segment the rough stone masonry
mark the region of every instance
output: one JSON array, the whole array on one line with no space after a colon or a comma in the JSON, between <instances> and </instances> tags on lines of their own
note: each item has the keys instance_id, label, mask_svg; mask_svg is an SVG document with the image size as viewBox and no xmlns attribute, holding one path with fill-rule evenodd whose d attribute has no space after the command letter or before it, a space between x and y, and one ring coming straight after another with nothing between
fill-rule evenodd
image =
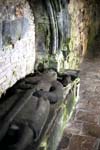
<instances>
[{"instance_id":1,"label":"rough stone masonry","mask_svg":"<svg viewBox=\"0 0 100 150\"><path fill-rule=\"evenodd\" d=\"M0 96L10 87L14 84L20 79L26 76L26 75L34 72L35 54L35 31L34 18L31 11L29 4L23 1L13 1L9 0L11 1L0 1Z\"/></svg>"}]
</instances>

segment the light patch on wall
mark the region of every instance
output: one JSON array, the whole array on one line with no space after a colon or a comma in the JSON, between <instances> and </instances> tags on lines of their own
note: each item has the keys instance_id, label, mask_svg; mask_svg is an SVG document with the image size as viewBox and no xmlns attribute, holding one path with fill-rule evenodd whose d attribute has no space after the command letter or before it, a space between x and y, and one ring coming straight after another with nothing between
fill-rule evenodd
<instances>
[{"instance_id":1,"label":"light patch on wall","mask_svg":"<svg viewBox=\"0 0 100 150\"><path fill-rule=\"evenodd\" d=\"M0 81L2 81L2 79L6 79L0 84L0 89L2 89L1 93L0 91L0 97L2 93L3 93L20 79L24 77L29 74L34 72L35 56L35 30L34 17L31 11L30 7L28 3L25 3L23 6L23 17L21 12L21 15L16 15L15 10L16 6L18 3L18 1L16 5L16 3L12 3L15 5L13 7L11 7L7 4L10 8L14 9L12 10L13 13L7 16L6 11L5 12L3 17L3 14L2 14L0 22L0 61L0 67L2 64L2 69L0 73ZM3 7L1 10L0 8L0 12L2 11L6 4L1 6ZM9 10L8 6L7 8Z\"/></svg>"}]
</instances>

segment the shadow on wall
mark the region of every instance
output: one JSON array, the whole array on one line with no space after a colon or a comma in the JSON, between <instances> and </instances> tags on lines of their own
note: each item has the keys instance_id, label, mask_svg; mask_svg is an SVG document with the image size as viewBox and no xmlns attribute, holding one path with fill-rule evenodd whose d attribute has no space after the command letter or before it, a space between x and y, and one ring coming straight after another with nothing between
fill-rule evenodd
<instances>
[{"instance_id":1,"label":"shadow on wall","mask_svg":"<svg viewBox=\"0 0 100 150\"><path fill-rule=\"evenodd\" d=\"M29 24L28 21L28 19L24 17L20 17L22 18L18 18L14 20L9 21L11 20L6 20L2 21L1 25L0 26L1 30L0 31L2 32L1 35L1 41L0 43L2 43L0 46L1 48L4 44L4 47L6 44L6 46L10 44L14 46L15 43L19 40L24 37L25 32L27 32Z\"/></svg>"},{"instance_id":2,"label":"shadow on wall","mask_svg":"<svg viewBox=\"0 0 100 150\"><path fill-rule=\"evenodd\" d=\"M100 57L100 28L98 32L93 38L94 39L91 39L90 43L88 44L90 44L88 48L88 50L85 57L88 58L93 58L91 59L95 58Z\"/></svg>"},{"instance_id":3,"label":"shadow on wall","mask_svg":"<svg viewBox=\"0 0 100 150\"><path fill-rule=\"evenodd\" d=\"M98 57L100 57L100 1L96 0L94 1L96 2L92 2L92 6L90 9L90 7L88 8L90 12L89 12L90 14L89 15L90 19L88 31L88 37L87 50L85 56L87 58L93 58L91 59Z\"/></svg>"},{"instance_id":4,"label":"shadow on wall","mask_svg":"<svg viewBox=\"0 0 100 150\"><path fill-rule=\"evenodd\" d=\"M13 45L24 36L25 32L27 32L28 28L29 28L29 24L28 19L24 17L24 9L21 3L13 5L12 3L6 4L5 2L5 5L1 4L0 7L0 13L1 17L0 26L0 48L4 47L3 46L11 45L15 46Z\"/></svg>"}]
</instances>

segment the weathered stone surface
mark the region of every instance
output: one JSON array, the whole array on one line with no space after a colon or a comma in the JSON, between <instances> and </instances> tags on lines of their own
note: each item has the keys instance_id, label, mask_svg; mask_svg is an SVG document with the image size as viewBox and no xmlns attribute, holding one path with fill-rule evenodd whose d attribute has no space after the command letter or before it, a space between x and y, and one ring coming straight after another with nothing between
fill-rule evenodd
<instances>
[{"instance_id":1,"label":"weathered stone surface","mask_svg":"<svg viewBox=\"0 0 100 150\"><path fill-rule=\"evenodd\" d=\"M0 22L0 51L2 48L2 22Z\"/></svg>"},{"instance_id":2,"label":"weathered stone surface","mask_svg":"<svg viewBox=\"0 0 100 150\"><path fill-rule=\"evenodd\" d=\"M90 51L90 54L94 55L94 52L95 54L97 50L91 45L95 45L95 39L97 34L98 34L100 26L100 17L98 18L98 13L99 15L100 16L100 10L99 12L100 4L98 1L99 0L93 1L89 0L87 1L79 0L78 2L75 0L70 0L69 7L69 12L71 16L71 39L69 45L70 52L69 55L69 59L70 67L75 68L73 67L78 67L80 63L83 59L84 56L87 55L88 51ZM80 44L82 45L80 53L79 52L79 48L78 48ZM98 22L99 19L99 24Z\"/></svg>"},{"instance_id":3,"label":"weathered stone surface","mask_svg":"<svg viewBox=\"0 0 100 150\"><path fill-rule=\"evenodd\" d=\"M47 70L41 73L39 72L35 73L37 74L32 74L27 77L19 82L10 89L8 90L7 94L2 96L0 104L0 119L3 119L0 123L1 132L0 137L0 147L3 147L3 149L9 149L7 150L13 149L24 150L24 148L28 149L32 146L34 150L40 149L38 150L44 149L55 150L57 147L61 138L66 120L66 116L68 118L71 112L70 110L69 115L68 115L66 110L68 109L65 105L65 101L67 101L67 99L68 91L66 94L66 99L64 99L63 95L63 91L65 86L61 82L61 78L63 81L63 75L60 75L60 81L56 81L59 77L59 73L57 77L57 73L53 70ZM74 91L76 88L76 84L78 84L77 79L75 81L71 80L69 84L71 86L69 90L69 87L67 82L66 85L66 90L68 87L69 91L72 89L73 92L69 93L73 95ZM41 94L40 96L36 95L34 97L34 92L38 91L47 92L47 97ZM68 134L67 142L69 143L69 140L72 134ZM52 96L53 94L52 103L50 100L50 95ZM74 99L74 103L71 107L76 104ZM77 95L74 95L75 100ZM73 101L72 97L71 99L70 98L71 102ZM47 143L45 144L41 144L45 142ZM7 144L5 144L6 142L7 140ZM2 141L3 138L3 143Z\"/></svg>"},{"instance_id":4,"label":"weathered stone surface","mask_svg":"<svg viewBox=\"0 0 100 150\"><path fill-rule=\"evenodd\" d=\"M89 136L83 136L77 135L73 135L70 141L69 147L65 150L98 150L99 144L99 140L97 138Z\"/></svg>"},{"instance_id":5,"label":"weathered stone surface","mask_svg":"<svg viewBox=\"0 0 100 150\"><path fill-rule=\"evenodd\" d=\"M99 123L99 114L91 112L89 112L86 110L87 111L83 110L78 110L75 115L75 120L81 120L79 121L89 122L97 124Z\"/></svg>"},{"instance_id":6,"label":"weathered stone surface","mask_svg":"<svg viewBox=\"0 0 100 150\"><path fill-rule=\"evenodd\" d=\"M72 136L71 132L69 135L68 132L64 131L62 139L59 144L57 150L66 150L70 142L70 140Z\"/></svg>"},{"instance_id":7,"label":"weathered stone surface","mask_svg":"<svg viewBox=\"0 0 100 150\"><path fill-rule=\"evenodd\" d=\"M99 100L95 100L95 97L94 99L92 98L89 100L87 100L79 101L76 107L78 109L85 109L92 112L98 112L99 114L100 110L100 101ZM84 101L85 101L85 102L84 103Z\"/></svg>"},{"instance_id":8,"label":"weathered stone surface","mask_svg":"<svg viewBox=\"0 0 100 150\"><path fill-rule=\"evenodd\" d=\"M67 128L66 126L65 133L69 134L68 133L76 134L80 134L82 130L83 122L78 120L74 121L70 121L68 124L67 122Z\"/></svg>"},{"instance_id":9,"label":"weathered stone surface","mask_svg":"<svg viewBox=\"0 0 100 150\"><path fill-rule=\"evenodd\" d=\"M82 133L88 135L90 135L94 137L100 138L100 125L96 125L91 123L83 123L82 129Z\"/></svg>"},{"instance_id":10,"label":"weathered stone surface","mask_svg":"<svg viewBox=\"0 0 100 150\"><path fill-rule=\"evenodd\" d=\"M80 98L76 106L73 116L69 121L68 125L66 127L65 131L72 134L72 138L70 140L69 144L64 150L99 150L100 148L100 140L99 142L100 134L100 78L99 80L100 72L100 68L99 70L100 62L100 53L97 54L99 55L93 55L97 57L95 57L84 59L83 63L81 65L80 80L81 78L80 87ZM97 47L95 46L98 50L99 51L100 42L97 45ZM64 132L66 135L67 137L67 133ZM100 36L98 39L100 41ZM63 148L61 149L62 150L63 150Z\"/></svg>"},{"instance_id":11,"label":"weathered stone surface","mask_svg":"<svg viewBox=\"0 0 100 150\"><path fill-rule=\"evenodd\" d=\"M51 0L45 1L47 0L42 1L38 1L34 0L34 5L32 0L30 3L32 9L34 13L36 26L36 43L37 59L36 64L37 62L37 68L39 64L43 64L45 68L55 68L59 70L59 71L64 69L64 59L66 59L69 50L68 47L68 43L70 36L70 18L68 10L68 3L64 0L60 1L54 0L56 1L49 1Z\"/></svg>"},{"instance_id":12,"label":"weathered stone surface","mask_svg":"<svg viewBox=\"0 0 100 150\"><path fill-rule=\"evenodd\" d=\"M7 1L7 3L6 4L6 0L4 6L1 1L0 10L0 55L2 61L0 61L0 76L1 80L0 85L0 96L5 92L7 88L11 87L16 81L26 76L26 75L34 72L35 56L35 32L34 17L32 13L28 3L23 1L24 2L16 1ZM21 6L21 9L23 9L24 13L23 15L19 16L20 15L15 15L15 8L17 4ZM23 3L23 5L20 4ZM23 10L19 10L20 11L22 11Z\"/></svg>"},{"instance_id":13,"label":"weathered stone surface","mask_svg":"<svg viewBox=\"0 0 100 150\"><path fill-rule=\"evenodd\" d=\"M99 6L96 6L100 3L94 3L95 1L90 2L90 0L86 1L75 1L71 0L69 8L70 8L71 20L71 28L72 26L71 35L71 40L67 38L67 44L66 41L66 32L69 36L70 33L67 29L66 19L69 24L70 19L65 17L70 17L66 15L66 8L64 7L65 1L61 3L57 1L46 1L45 5L40 1L36 2L36 0L33 1L37 4L34 12L40 12L35 14L35 19L40 18L39 23L36 22L37 28L37 34L39 39L37 39L38 43L37 51L41 51L43 55L44 52L52 54L59 50L65 51L64 53L60 52L61 55L57 55L58 58L62 57L59 64L64 67L64 59L68 58L68 62L66 64L71 63L67 67L73 68L77 68L80 62L79 58L85 56L87 48L91 50L91 43L96 40L97 41L96 37L97 35L100 23L99 22ZM0 75L1 79L0 84L0 95L9 87L13 85L16 81L23 77L27 74L33 72L35 58L33 61L35 54L34 41L34 24L32 19L33 17L30 11L29 5L24 5L24 11L22 6L16 5L15 12L13 7L7 5L7 7L3 7L3 9L0 9L0 16L3 11L4 16L0 17L3 19L3 24L5 24L3 28L3 33L4 33L3 37L4 51L0 52L3 62L3 64L0 69L1 74ZM70 132L81 134L80 132L83 122L89 122L94 123L94 128L96 128L95 125L100 124L99 118L99 112L100 108L98 100L99 100L100 96L99 92L100 90L99 72L98 71L99 69L100 63L96 63L96 65L94 60L94 63L85 63L86 67L85 73L82 72L84 76L83 79L81 78L82 83L80 97L81 99L76 108L77 110L75 115L73 118L74 122L68 127L72 129ZM84 142L85 144L84 138L80 136L80 139L77 134L77 136L73 136L71 140L72 146L70 142L69 148L74 148L75 145L76 149L89 149L89 142L91 150L92 148L91 142L93 142L93 138L89 137L90 141L87 140L87 146L79 147L81 146L76 146L75 137L80 143ZM88 133L85 132L89 126L84 125L84 134L91 134L98 137L97 132L99 133L99 126L95 132L90 131L89 129ZM19 17L22 17L24 15L25 18L24 23L24 30L22 27L23 23L19 22ZM48 9L48 17L46 14L46 9L43 7L46 5ZM43 60L44 65L48 61L49 57ZM2 46L2 34L0 37L0 43ZM11 32L10 22L12 27L12 32ZM50 59L48 64L52 64ZM93 72L98 72L98 75L93 73ZM94 55L94 46L92 49ZM96 49L100 49L99 45ZM66 48L68 51L68 55L66 52ZM89 69L94 67L97 69ZM41 83L41 87L43 87L43 83ZM42 33L38 35L39 31ZM65 45L63 47L63 40ZM32 0L32 6L34 5ZM48 24L50 19L50 24ZM88 68L89 71L87 75ZM65 54L64 56L61 54ZM9 59L8 61L7 56Z\"/></svg>"},{"instance_id":14,"label":"weathered stone surface","mask_svg":"<svg viewBox=\"0 0 100 150\"><path fill-rule=\"evenodd\" d=\"M3 27L2 31L3 35L3 43L4 45L11 44L11 40L10 29L10 21L5 20L4 22L3 20Z\"/></svg>"},{"instance_id":15,"label":"weathered stone surface","mask_svg":"<svg viewBox=\"0 0 100 150\"><path fill-rule=\"evenodd\" d=\"M23 26L23 18L19 18L21 19L18 19L11 21L10 26L10 34L13 45L14 43L15 45L16 41L20 40L22 36Z\"/></svg>"}]
</instances>

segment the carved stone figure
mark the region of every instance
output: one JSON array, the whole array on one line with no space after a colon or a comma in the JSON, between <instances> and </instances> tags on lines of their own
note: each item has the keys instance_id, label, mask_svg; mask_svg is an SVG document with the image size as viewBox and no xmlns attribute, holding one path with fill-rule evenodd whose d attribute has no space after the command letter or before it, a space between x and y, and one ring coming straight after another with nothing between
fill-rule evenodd
<instances>
[{"instance_id":1,"label":"carved stone figure","mask_svg":"<svg viewBox=\"0 0 100 150\"><path fill-rule=\"evenodd\" d=\"M53 103L55 103L61 100L62 102L63 96L63 85L58 81L53 81L52 83L51 81L51 86L49 91L43 90L39 90L34 93L35 96L40 97L46 98L50 101L51 105Z\"/></svg>"},{"instance_id":2,"label":"carved stone figure","mask_svg":"<svg viewBox=\"0 0 100 150\"><path fill-rule=\"evenodd\" d=\"M15 93L13 92L12 91L13 95L8 99L10 105L11 103L11 106L9 106L1 119L0 124L0 147L3 147L4 150L23 150L34 141L36 143L39 139L47 122L50 111L50 104L53 105L58 102L63 100L63 85L58 81L57 80L57 74L54 70L49 70L39 74L36 76L27 77L15 86L14 89ZM19 96L13 96L17 94ZM18 93L17 89L18 90L20 91ZM13 103L12 99L13 100L15 101ZM4 103L7 104L7 103L8 102ZM7 144L4 143L8 142L7 143Z\"/></svg>"},{"instance_id":3,"label":"carved stone figure","mask_svg":"<svg viewBox=\"0 0 100 150\"><path fill-rule=\"evenodd\" d=\"M1 145L5 148L3 149L12 150L25 150L23 149L34 141L37 141L39 138L43 128L45 124L46 123L50 108L50 105L48 100L41 98L39 98L39 99L33 96L32 96L27 104L17 115L11 124L9 129L4 139L4 144L7 139L10 139L10 143L9 141L7 145Z\"/></svg>"}]
</instances>

